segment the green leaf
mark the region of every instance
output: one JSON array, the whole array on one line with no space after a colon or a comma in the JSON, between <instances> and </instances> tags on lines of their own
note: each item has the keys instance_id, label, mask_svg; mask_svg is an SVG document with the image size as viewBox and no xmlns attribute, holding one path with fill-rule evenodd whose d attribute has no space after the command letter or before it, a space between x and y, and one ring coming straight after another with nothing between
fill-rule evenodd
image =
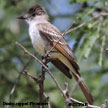
<instances>
[{"instance_id":1,"label":"green leaf","mask_svg":"<svg viewBox=\"0 0 108 108\"><path fill-rule=\"evenodd\" d=\"M101 24L100 22L97 29L97 32L95 33L90 32L88 35L89 36L85 42L84 41L83 47L80 52L80 57L79 55L78 61L80 61L83 55L85 59L86 58L87 59L90 53L92 48L96 41L99 37L99 33Z\"/></svg>"},{"instance_id":2,"label":"green leaf","mask_svg":"<svg viewBox=\"0 0 108 108\"><path fill-rule=\"evenodd\" d=\"M93 0L77 0L78 3L89 2L95 1Z\"/></svg>"},{"instance_id":3,"label":"green leaf","mask_svg":"<svg viewBox=\"0 0 108 108\"><path fill-rule=\"evenodd\" d=\"M105 36L103 36L102 39L102 43L100 48L100 52L99 61L99 65L102 66L102 56L104 51L105 41Z\"/></svg>"}]
</instances>

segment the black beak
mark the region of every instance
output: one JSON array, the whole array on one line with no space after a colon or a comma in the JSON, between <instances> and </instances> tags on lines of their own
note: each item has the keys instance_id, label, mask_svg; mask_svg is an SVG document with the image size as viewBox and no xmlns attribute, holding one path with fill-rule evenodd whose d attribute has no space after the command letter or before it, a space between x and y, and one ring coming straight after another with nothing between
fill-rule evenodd
<instances>
[{"instance_id":1,"label":"black beak","mask_svg":"<svg viewBox=\"0 0 108 108\"><path fill-rule=\"evenodd\" d=\"M25 19L27 18L23 16L19 16L19 17L16 18L18 19Z\"/></svg>"},{"instance_id":2,"label":"black beak","mask_svg":"<svg viewBox=\"0 0 108 108\"><path fill-rule=\"evenodd\" d=\"M31 16L31 15L27 13L18 17L17 18L17 19L21 19L24 20L30 18Z\"/></svg>"}]
</instances>

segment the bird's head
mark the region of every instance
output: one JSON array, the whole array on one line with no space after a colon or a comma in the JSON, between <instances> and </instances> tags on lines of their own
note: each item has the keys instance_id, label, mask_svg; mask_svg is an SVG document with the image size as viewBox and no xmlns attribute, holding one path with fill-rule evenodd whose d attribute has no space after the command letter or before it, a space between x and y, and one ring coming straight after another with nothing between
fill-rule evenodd
<instances>
[{"instance_id":1,"label":"bird's head","mask_svg":"<svg viewBox=\"0 0 108 108\"><path fill-rule=\"evenodd\" d=\"M42 19L40 20L44 19L42 20L49 20L48 16L44 8L39 5L35 5L33 6L23 15L18 17L18 19L20 19L25 20L28 24L30 21L37 20Z\"/></svg>"}]
</instances>

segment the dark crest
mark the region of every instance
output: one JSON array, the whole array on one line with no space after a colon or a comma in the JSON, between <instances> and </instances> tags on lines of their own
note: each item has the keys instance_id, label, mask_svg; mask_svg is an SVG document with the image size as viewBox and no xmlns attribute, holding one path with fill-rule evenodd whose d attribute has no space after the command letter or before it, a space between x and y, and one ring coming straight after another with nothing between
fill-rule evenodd
<instances>
[{"instance_id":1,"label":"dark crest","mask_svg":"<svg viewBox=\"0 0 108 108\"><path fill-rule=\"evenodd\" d=\"M36 5L32 6L29 10L28 13L34 15L32 16L38 15L42 15L46 14L46 12L44 8L38 5Z\"/></svg>"}]
</instances>

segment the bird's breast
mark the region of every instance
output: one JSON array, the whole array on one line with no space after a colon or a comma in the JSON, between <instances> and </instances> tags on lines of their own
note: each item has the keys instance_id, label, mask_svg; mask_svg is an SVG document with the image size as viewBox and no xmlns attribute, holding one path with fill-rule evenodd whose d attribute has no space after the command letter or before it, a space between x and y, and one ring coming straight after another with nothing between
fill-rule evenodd
<instances>
[{"instance_id":1,"label":"bird's breast","mask_svg":"<svg viewBox=\"0 0 108 108\"><path fill-rule=\"evenodd\" d=\"M46 42L41 36L36 25L34 24L35 25L31 25L29 28L29 34L34 48L40 55L44 55L45 53L45 48L47 43Z\"/></svg>"}]
</instances>

